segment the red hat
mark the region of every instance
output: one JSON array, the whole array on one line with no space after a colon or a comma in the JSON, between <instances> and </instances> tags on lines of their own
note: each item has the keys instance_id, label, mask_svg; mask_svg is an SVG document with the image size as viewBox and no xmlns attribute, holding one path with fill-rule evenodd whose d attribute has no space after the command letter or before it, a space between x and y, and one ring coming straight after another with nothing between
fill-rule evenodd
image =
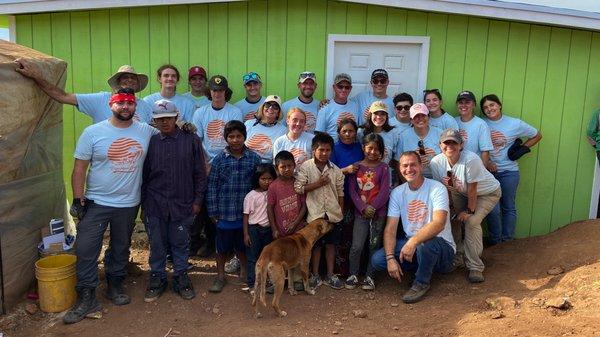
<instances>
[{"instance_id":1,"label":"red hat","mask_svg":"<svg viewBox=\"0 0 600 337\"><path fill-rule=\"evenodd\" d=\"M192 76L196 75L200 75L204 77L206 80L207 76L206 72L204 68L200 66L194 66L190 68L188 72L188 81Z\"/></svg>"}]
</instances>

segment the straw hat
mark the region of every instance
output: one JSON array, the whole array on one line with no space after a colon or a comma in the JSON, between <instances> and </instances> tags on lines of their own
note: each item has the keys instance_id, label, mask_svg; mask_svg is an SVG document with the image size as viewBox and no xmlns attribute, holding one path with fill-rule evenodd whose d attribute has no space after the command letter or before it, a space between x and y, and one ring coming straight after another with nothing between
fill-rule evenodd
<instances>
[{"instance_id":1,"label":"straw hat","mask_svg":"<svg viewBox=\"0 0 600 337\"><path fill-rule=\"evenodd\" d=\"M128 65L124 65L119 67L118 71L108 79L108 83L111 88L115 91L119 89L118 81L119 77L123 74L132 74L137 76L138 82L139 84L137 92L144 90L148 83L148 79L147 75L136 72L132 66Z\"/></svg>"}]
</instances>

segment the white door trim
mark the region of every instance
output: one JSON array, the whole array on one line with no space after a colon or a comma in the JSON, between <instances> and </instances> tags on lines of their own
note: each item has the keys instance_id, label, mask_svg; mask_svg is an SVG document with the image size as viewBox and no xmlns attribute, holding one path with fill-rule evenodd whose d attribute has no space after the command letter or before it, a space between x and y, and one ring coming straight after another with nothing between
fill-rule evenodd
<instances>
[{"instance_id":1,"label":"white door trim","mask_svg":"<svg viewBox=\"0 0 600 337\"><path fill-rule=\"evenodd\" d=\"M594 162L594 174L592 188L592 192L591 196L590 205L589 219L596 219L597 215L599 198L600 198L600 172L598 160L596 155L596 159Z\"/></svg>"},{"instance_id":2,"label":"white door trim","mask_svg":"<svg viewBox=\"0 0 600 337\"><path fill-rule=\"evenodd\" d=\"M428 36L398 36L376 35L356 35L334 34L328 34L326 74L326 97L332 97L332 84L335 76L334 71L335 55L334 50L336 42L355 42L378 43L391 43L414 44L419 45L421 49L421 56L418 83L417 87L419 93L426 88L430 39Z\"/></svg>"}]
</instances>

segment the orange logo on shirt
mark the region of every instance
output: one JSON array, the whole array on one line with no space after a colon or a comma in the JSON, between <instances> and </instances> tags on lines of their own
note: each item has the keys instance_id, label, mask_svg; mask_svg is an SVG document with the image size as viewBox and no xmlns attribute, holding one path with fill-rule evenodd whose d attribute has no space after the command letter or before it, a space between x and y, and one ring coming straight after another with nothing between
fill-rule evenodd
<instances>
[{"instance_id":1,"label":"orange logo on shirt","mask_svg":"<svg viewBox=\"0 0 600 337\"><path fill-rule=\"evenodd\" d=\"M251 120L255 118L255 113L257 112L253 111L249 111L251 112L248 112L243 118L244 123L246 121Z\"/></svg>"},{"instance_id":2,"label":"orange logo on shirt","mask_svg":"<svg viewBox=\"0 0 600 337\"><path fill-rule=\"evenodd\" d=\"M225 122L219 119L211 121L207 124L206 130L206 134L210 144L210 148L224 148L226 142L224 138L223 138Z\"/></svg>"},{"instance_id":3,"label":"orange logo on shirt","mask_svg":"<svg viewBox=\"0 0 600 337\"><path fill-rule=\"evenodd\" d=\"M293 148L288 151L293 154L296 164L296 166L298 166L310 158L308 157L307 153L304 150L297 148Z\"/></svg>"},{"instance_id":4,"label":"orange logo on shirt","mask_svg":"<svg viewBox=\"0 0 600 337\"><path fill-rule=\"evenodd\" d=\"M247 147L263 156L272 151L272 144L271 139L267 136L263 134L256 134L251 137L246 143Z\"/></svg>"},{"instance_id":5,"label":"orange logo on shirt","mask_svg":"<svg viewBox=\"0 0 600 337\"><path fill-rule=\"evenodd\" d=\"M460 128L459 133L463 139L464 144L466 142L467 142L468 139L468 135L466 131L467 130L461 129Z\"/></svg>"},{"instance_id":6,"label":"orange logo on shirt","mask_svg":"<svg viewBox=\"0 0 600 337\"><path fill-rule=\"evenodd\" d=\"M408 219L410 223L423 224L428 216L428 207L423 201L416 199L413 200L408 203Z\"/></svg>"},{"instance_id":7,"label":"orange logo on shirt","mask_svg":"<svg viewBox=\"0 0 600 337\"><path fill-rule=\"evenodd\" d=\"M349 112L341 112L338 117L336 123L338 126L342 120L346 118L348 118L354 120L356 123L356 119L354 115Z\"/></svg>"},{"instance_id":8,"label":"orange logo on shirt","mask_svg":"<svg viewBox=\"0 0 600 337\"><path fill-rule=\"evenodd\" d=\"M140 143L135 140L128 138L118 138L109 147L107 156L111 163L113 173L126 172L135 172L137 160L143 155L143 149Z\"/></svg>"},{"instance_id":9,"label":"orange logo on shirt","mask_svg":"<svg viewBox=\"0 0 600 337\"><path fill-rule=\"evenodd\" d=\"M306 111L305 110L306 116L306 121L305 130L308 131L314 131L314 130L316 127L316 118L314 114L310 112Z\"/></svg>"},{"instance_id":10,"label":"orange logo on shirt","mask_svg":"<svg viewBox=\"0 0 600 337\"><path fill-rule=\"evenodd\" d=\"M507 143L507 140L504 134L498 131L493 130L495 131L491 131L491 138L494 149L494 152L497 153L505 147Z\"/></svg>"}]
</instances>

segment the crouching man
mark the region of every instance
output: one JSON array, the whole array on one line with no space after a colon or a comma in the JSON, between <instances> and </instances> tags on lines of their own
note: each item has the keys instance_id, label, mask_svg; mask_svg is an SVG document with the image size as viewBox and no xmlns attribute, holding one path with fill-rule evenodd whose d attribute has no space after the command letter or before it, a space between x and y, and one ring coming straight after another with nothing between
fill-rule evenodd
<instances>
[{"instance_id":1,"label":"crouching man","mask_svg":"<svg viewBox=\"0 0 600 337\"><path fill-rule=\"evenodd\" d=\"M165 271L167 252L169 246L173 259L173 290L183 298L189 300L196 296L187 272L188 267L189 229L201 208L207 183L207 177L201 140L196 134L183 132L176 124L178 109L170 100L157 100L153 106L153 120L160 133L151 137L143 170L142 198L142 208L143 220L149 237L150 245L149 263L151 272L144 299L145 302L153 302L167 289L167 276Z\"/></svg>"},{"instance_id":2,"label":"crouching man","mask_svg":"<svg viewBox=\"0 0 600 337\"><path fill-rule=\"evenodd\" d=\"M433 272L448 273L453 270L453 260L456 248L452 235L449 217L449 196L443 184L424 177L422 173L423 168L419 155L413 151L401 153L399 161L399 169L406 182L393 190L390 196L387 221L384 233L384 247L372 255L372 265L377 270L387 270L390 276L400 281L405 271L415 271L415 279L411 287L402 297L402 301L406 303L414 303L421 300L430 287L430 282ZM406 237L397 239L396 235L400 218Z\"/></svg>"}]
</instances>

